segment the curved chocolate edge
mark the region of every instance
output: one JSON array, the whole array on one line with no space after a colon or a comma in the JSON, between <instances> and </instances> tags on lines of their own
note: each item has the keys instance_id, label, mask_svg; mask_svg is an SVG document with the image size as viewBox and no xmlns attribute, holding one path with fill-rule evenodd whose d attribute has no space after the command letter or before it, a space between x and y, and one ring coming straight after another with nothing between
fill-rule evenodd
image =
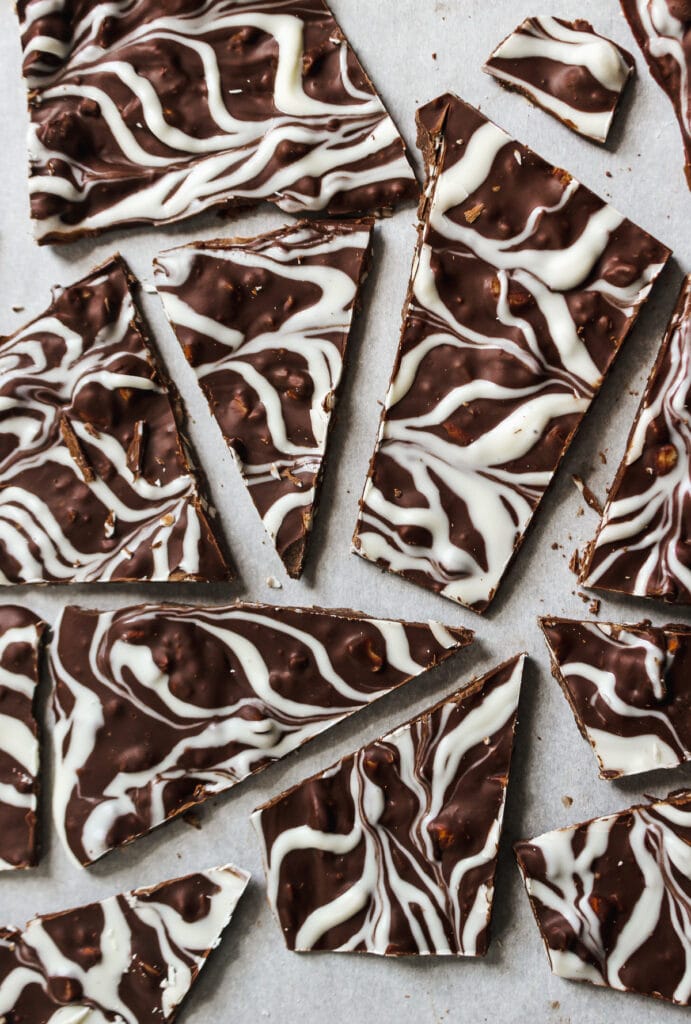
<instances>
[{"instance_id":1,"label":"curved chocolate edge","mask_svg":"<svg viewBox=\"0 0 691 1024\"><path fill-rule=\"evenodd\" d=\"M516 842L514 849L532 909L554 974L569 979L655 997L688 1007L691 999L688 977L691 941L683 932L691 897L691 869L686 869L676 850L685 850L691 843L691 790L671 793L666 800L635 806L616 814L550 832L535 839ZM647 897L652 886L660 886L661 900L658 910ZM639 928L628 927L636 914L641 920Z\"/></svg>"},{"instance_id":2,"label":"curved chocolate edge","mask_svg":"<svg viewBox=\"0 0 691 1024\"><path fill-rule=\"evenodd\" d=\"M487 952L497 854L514 739L524 656L515 657L405 724L256 809L251 818L262 844L269 899L290 950L309 951L361 952L389 956L422 955L482 956ZM420 897L412 899L411 885Z\"/></svg>"},{"instance_id":3,"label":"curved chocolate edge","mask_svg":"<svg viewBox=\"0 0 691 1024\"><path fill-rule=\"evenodd\" d=\"M472 641L472 632L435 623L422 624L376 619L356 612L238 604L205 608L176 605L144 605L105 613L68 606L57 624L51 650L56 722L53 807L56 826L71 857L84 866L270 765L333 725L443 661Z\"/></svg>"}]
</instances>

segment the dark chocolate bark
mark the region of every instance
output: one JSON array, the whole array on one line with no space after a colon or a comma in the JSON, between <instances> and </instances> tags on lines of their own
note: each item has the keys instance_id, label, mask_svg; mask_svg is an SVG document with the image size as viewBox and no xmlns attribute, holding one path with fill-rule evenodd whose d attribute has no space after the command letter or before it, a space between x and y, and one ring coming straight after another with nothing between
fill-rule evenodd
<instances>
[{"instance_id":1,"label":"dark chocolate bark","mask_svg":"<svg viewBox=\"0 0 691 1024\"><path fill-rule=\"evenodd\" d=\"M371 222L303 222L257 238L200 242L160 254L156 261L156 285L186 357L191 364L245 480L256 507L291 577L301 576L318 500L329 430L342 376L353 312L357 304L359 288L368 268Z\"/></svg>"},{"instance_id":2,"label":"dark chocolate bark","mask_svg":"<svg viewBox=\"0 0 691 1024\"><path fill-rule=\"evenodd\" d=\"M563 171L553 167L452 94L446 94L418 112L420 143L427 161L429 181L421 211L420 234L401 339L354 539L357 554L479 612L486 611L574 434L669 255L670 251Z\"/></svg>"},{"instance_id":3,"label":"dark chocolate bark","mask_svg":"<svg viewBox=\"0 0 691 1024\"><path fill-rule=\"evenodd\" d=\"M570 979L657 997L686 1006L691 1002L691 934L689 927L691 900L691 791L673 794L665 801L634 807L616 814L545 834L535 840L519 842L514 848L554 974Z\"/></svg>"},{"instance_id":4,"label":"dark chocolate bark","mask_svg":"<svg viewBox=\"0 0 691 1024\"><path fill-rule=\"evenodd\" d=\"M443 660L471 641L472 634L464 629L372 619L357 613L238 604L223 608L149 605L102 613L68 606L59 620L50 654L55 683L55 748L54 817L69 853L84 865L262 769L336 723Z\"/></svg>"},{"instance_id":5,"label":"dark chocolate bark","mask_svg":"<svg viewBox=\"0 0 691 1024\"><path fill-rule=\"evenodd\" d=\"M598 531L584 558L581 581L584 585L641 597L656 598L682 605L691 604L691 278L690 274L685 280L629 437L626 454L610 492Z\"/></svg>"},{"instance_id":6,"label":"dark chocolate bark","mask_svg":"<svg viewBox=\"0 0 691 1024\"><path fill-rule=\"evenodd\" d=\"M47 5L41 0L18 0L31 126L29 143L31 208L39 242L65 241L127 223L159 224L182 219L214 205L252 205L266 199L287 212L321 211L336 216L387 210L420 194L402 139L366 74L323 0L205 0L137 0L124 4L100 3Z\"/></svg>"},{"instance_id":7,"label":"dark chocolate bark","mask_svg":"<svg viewBox=\"0 0 691 1024\"><path fill-rule=\"evenodd\" d=\"M685 173L688 184L691 189L691 3L687 0L621 0L621 6L638 44L642 50L652 76L669 97L672 103L682 135L685 157Z\"/></svg>"},{"instance_id":8,"label":"dark chocolate bark","mask_svg":"<svg viewBox=\"0 0 691 1024\"><path fill-rule=\"evenodd\" d=\"M481 956L487 951L496 864L513 743L524 658L519 655L420 716L259 808L252 817L263 846L269 896L290 950L355 951L394 956L419 954Z\"/></svg>"},{"instance_id":9,"label":"dark chocolate bark","mask_svg":"<svg viewBox=\"0 0 691 1024\"><path fill-rule=\"evenodd\" d=\"M600 143L605 142L623 91L635 68L633 56L613 41L598 34L587 21L578 20L571 22L548 16L526 18L494 51L483 68L506 88L522 93L532 102L577 132Z\"/></svg>"},{"instance_id":10,"label":"dark chocolate bark","mask_svg":"<svg viewBox=\"0 0 691 1024\"><path fill-rule=\"evenodd\" d=\"M655 627L649 624L631 625L543 618L540 623L550 651L555 676L560 683L576 717L581 732L589 741L598 760L601 777L608 779L663 768L671 768L691 759L691 627L682 625Z\"/></svg>"},{"instance_id":11,"label":"dark chocolate bark","mask_svg":"<svg viewBox=\"0 0 691 1024\"><path fill-rule=\"evenodd\" d=\"M38 863L37 815L39 756L38 724L34 712L36 687L39 681L39 654L44 624L33 612L21 607L5 605L0 607L0 870L32 867Z\"/></svg>"},{"instance_id":12,"label":"dark chocolate bark","mask_svg":"<svg viewBox=\"0 0 691 1024\"><path fill-rule=\"evenodd\" d=\"M0 394L2 398L0 445L0 584L129 581L174 581L225 580L233 577L211 524L210 511L200 492L185 437L180 432L184 414L176 392L154 357L133 294L133 281L123 261L117 256L80 281L60 292L43 315L10 337L0 340Z\"/></svg>"}]
</instances>

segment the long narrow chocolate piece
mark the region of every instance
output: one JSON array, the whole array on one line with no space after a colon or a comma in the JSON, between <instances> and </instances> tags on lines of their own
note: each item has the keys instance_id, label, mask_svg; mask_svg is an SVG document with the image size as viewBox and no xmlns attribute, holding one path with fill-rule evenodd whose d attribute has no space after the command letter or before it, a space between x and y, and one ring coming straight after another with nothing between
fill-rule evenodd
<instances>
[{"instance_id":1,"label":"long narrow chocolate piece","mask_svg":"<svg viewBox=\"0 0 691 1024\"><path fill-rule=\"evenodd\" d=\"M560 683L585 738L590 742L599 764L601 777L607 779L663 768L675 767L691 759L691 627L682 625L656 627L646 624L632 626L545 618L539 620L551 654L554 675Z\"/></svg>"},{"instance_id":2,"label":"long narrow chocolate piece","mask_svg":"<svg viewBox=\"0 0 691 1024\"><path fill-rule=\"evenodd\" d=\"M39 652L44 625L40 618L26 608L6 605L0 607L0 870L27 868L38 864L37 807L39 759L38 725L34 713L35 693L39 678Z\"/></svg>"},{"instance_id":3,"label":"long narrow chocolate piece","mask_svg":"<svg viewBox=\"0 0 691 1024\"><path fill-rule=\"evenodd\" d=\"M563 171L553 167L452 94L443 95L418 111L419 138L428 166L428 184L402 336L354 538L355 552L383 567L482 613L488 607L576 430L670 253L667 249Z\"/></svg>"},{"instance_id":4,"label":"long narrow chocolate piece","mask_svg":"<svg viewBox=\"0 0 691 1024\"><path fill-rule=\"evenodd\" d=\"M150 605L103 613L68 606L57 624L50 655L55 681L55 744L54 819L69 853L85 865L262 769L351 714L442 661L472 640L472 632L432 622L426 625L368 618L357 613L238 604L219 608Z\"/></svg>"},{"instance_id":5,"label":"long narrow chocolate piece","mask_svg":"<svg viewBox=\"0 0 691 1024\"><path fill-rule=\"evenodd\" d=\"M123 261L117 256L59 294L43 315L0 344L0 584L65 582L226 580L232 575L212 528L208 507L201 496L185 438L181 435L182 409L173 385L166 380L151 351L132 291L133 281Z\"/></svg>"},{"instance_id":6,"label":"long narrow chocolate piece","mask_svg":"<svg viewBox=\"0 0 691 1024\"><path fill-rule=\"evenodd\" d=\"M382 955L484 955L488 947L496 864L513 744L524 657L512 659L418 717L256 810L252 818L263 846L269 896L290 950L359 951Z\"/></svg>"},{"instance_id":7,"label":"long narrow chocolate piece","mask_svg":"<svg viewBox=\"0 0 691 1024\"><path fill-rule=\"evenodd\" d=\"M548 955L553 973L564 978L657 997L688 1007L691 998L691 791L672 794L667 800L632 808L610 816L551 832L531 841L520 842L514 847L530 900Z\"/></svg>"},{"instance_id":8,"label":"long narrow chocolate piece","mask_svg":"<svg viewBox=\"0 0 691 1024\"><path fill-rule=\"evenodd\" d=\"M520 92L532 102L575 131L600 143L605 142L624 89L635 68L633 56L614 42L598 34L587 21L578 20L571 22L558 18L544 16L527 18L493 52L483 68L506 88Z\"/></svg>"},{"instance_id":9,"label":"long narrow chocolate piece","mask_svg":"<svg viewBox=\"0 0 691 1024\"><path fill-rule=\"evenodd\" d=\"M685 172L688 184L691 189L691 5L688 0L621 0L621 6L638 44L642 50L652 76L671 100L681 131L685 155Z\"/></svg>"},{"instance_id":10,"label":"long narrow chocolate piece","mask_svg":"<svg viewBox=\"0 0 691 1024\"><path fill-rule=\"evenodd\" d=\"M642 597L656 598L682 605L691 604L691 278L690 274L685 280L630 434L626 454L615 479L595 538L586 551L581 576L584 585Z\"/></svg>"},{"instance_id":11,"label":"long narrow chocolate piece","mask_svg":"<svg viewBox=\"0 0 691 1024\"><path fill-rule=\"evenodd\" d=\"M300 577L319 498L319 490L330 426L344 367L346 348L360 285L367 271L372 224L354 222L303 222L257 238L197 243L160 254L156 261L157 287L185 355L197 376L225 438L232 451L265 526L292 578Z\"/></svg>"},{"instance_id":12,"label":"long narrow chocolate piece","mask_svg":"<svg viewBox=\"0 0 691 1024\"><path fill-rule=\"evenodd\" d=\"M31 209L39 242L66 241L124 224L160 224L185 218L213 206L248 206L267 199L286 212L322 211L334 216L387 210L420 193L400 135L324 0L191 0L172 6L163 0L134 0L124 5L97 0L85 5L39 0L19 0L18 5L31 126L29 139Z\"/></svg>"},{"instance_id":13,"label":"long narrow chocolate piece","mask_svg":"<svg viewBox=\"0 0 691 1024\"><path fill-rule=\"evenodd\" d=\"M200 872L64 912L34 918L22 932L0 932L0 1019L7 1024L70 1024L118 1022L122 1024L170 1024L194 984L211 950L217 946L249 881L249 875L229 865Z\"/></svg>"}]
</instances>

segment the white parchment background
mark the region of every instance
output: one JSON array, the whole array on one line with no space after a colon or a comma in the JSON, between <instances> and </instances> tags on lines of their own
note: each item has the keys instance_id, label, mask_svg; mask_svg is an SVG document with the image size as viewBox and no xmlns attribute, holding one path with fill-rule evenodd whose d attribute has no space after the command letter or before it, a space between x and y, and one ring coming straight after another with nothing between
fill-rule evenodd
<instances>
[{"instance_id":1,"label":"white parchment background","mask_svg":"<svg viewBox=\"0 0 691 1024\"><path fill-rule=\"evenodd\" d=\"M379 570L350 554L350 538L393 358L414 241L414 208L407 207L377 228L374 267L352 343L352 363L340 410L309 567L303 582L288 582L153 294L142 297L161 350L190 410L192 436L208 474L242 582L226 587L90 587L7 591L7 597L37 609L50 624L65 601L104 608L154 598L217 602L241 597L278 603L350 606L375 614L463 623L477 630L478 643L448 664L205 807L201 832L179 821L109 857L88 872L72 867L57 844L44 812L46 854L38 871L0 876L0 923L23 924L32 914L56 910L229 860L253 872L253 882L221 947L208 964L181 1019L187 1024L250 1024L265 1020L285 1024L352 1024L369 1018L381 1024L524 1024L598 1024L682 1021L684 1010L552 978L511 854L511 841L626 806L650 792L660 795L691 781L691 770L650 775L619 783L602 782L550 671L536 616L545 613L588 617L567 564L572 551L592 536L597 522L569 479L580 472L602 497L618 465L638 397L675 299L682 272L691 269L690 196L684 183L682 149L669 102L652 81L615 0L544 1L537 11L505 0L334 0L334 10L414 151L416 106L451 88L546 157L564 167L674 249L677 260L663 278L578 438L490 615L484 620ZM496 891L493 944L485 962L441 959L395 962L366 957L288 954L266 903L258 845L247 816L257 804L405 719L463 682L523 648L530 652ZM213 214L166 230L135 230L52 250L35 246L30 231L25 170L25 94L20 80L18 32L10 2L3 0L0 17L0 334L9 333L47 306L52 284L69 284L119 248L141 280L151 280L151 260L158 250L175 243L227 234L250 234L280 226L288 218L268 207L226 225ZM639 77L630 85L608 148L592 145L497 85L479 70L487 53L523 16L539 13L586 18L635 53ZM646 616L661 624L674 616L664 606L607 598L600 617L631 622ZM282 579L282 591L268 589L269 575Z\"/></svg>"}]
</instances>

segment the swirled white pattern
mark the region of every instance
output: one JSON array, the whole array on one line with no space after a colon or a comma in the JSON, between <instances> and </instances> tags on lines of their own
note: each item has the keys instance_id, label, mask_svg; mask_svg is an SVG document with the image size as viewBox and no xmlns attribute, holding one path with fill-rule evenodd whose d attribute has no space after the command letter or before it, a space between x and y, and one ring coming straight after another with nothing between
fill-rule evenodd
<instances>
[{"instance_id":1,"label":"swirled white pattern","mask_svg":"<svg viewBox=\"0 0 691 1024\"><path fill-rule=\"evenodd\" d=\"M516 852L531 903L547 949L553 973L566 978L659 997L687 1007L691 1001L691 793L685 791L663 801L546 834L516 845Z\"/></svg>"},{"instance_id":2,"label":"swirled white pattern","mask_svg":"<svg viewBox=\"0 0 691 1024\"><path fill-rule=\"evenodd\" d=\"M482 613L490 603L574 434L670 252L564 172L554 168L453 95L445 95L418 111L418 121L429 164L428 195L398 356L383 413L376 451L363 495L354 543L357 554Z\"/></svg>"},{"instance_id":3,"label":"swirled white pattern","mask_svg":"<svg viewBox=\"0 0 691 1024\"><path fill-rule=\"evenodd\" d=\"M324 210L334 214L382 210L417 195L418 188L399 133L323 0L191 0L172 9L161 0L130 0L126 3L97 2L76 8L66 0L46 6L43 0L20 0L19 10L32 124L29 137L32 209L39 241L58 241L128 223L163 223L183 218L216 204L269 200L289 213Z\"/></svg>"},{"instance_id":4,"label":"swirled white pattern","mask_svg":"<svg viewBox=\"0 0 691 1024\"><path fill-rule=\"evenodd\" d=\"M586 585L643 597L653 597L684 605L691 604L691 278L690 274L684 281L677 306L671 320L630 435L626 454L609 495L597 535L584 560L582 580Z\"/></svg>"},{"instance_id":5,"label":"swirled white pattern","mask_svg":"<svg viewBox=\"0 0 691 1024\"><path fill-rule=\"evenodd\" d=\"M156 281L165 309L241 471L262 520L291 576L300 576L318 500L328 435L343 373L347 345L357 293L367 264L371 224L304 222L299 225L253 239L194 244L163 253L156 258Z\"/></svg>"},{"instance_id":6,"label":"swirled white pattern","mask_svg":"<svg viewBox=\"0 0 691 1024\"><path fill-rule=\"evenodd\" d=\"M495 872L524 660L518 656L424 714L259 808L251 817L262 842L269 897L290 949L297 950L358 951L381 955L484 955L488 947Z\"/></svg>"}]
</instances>

